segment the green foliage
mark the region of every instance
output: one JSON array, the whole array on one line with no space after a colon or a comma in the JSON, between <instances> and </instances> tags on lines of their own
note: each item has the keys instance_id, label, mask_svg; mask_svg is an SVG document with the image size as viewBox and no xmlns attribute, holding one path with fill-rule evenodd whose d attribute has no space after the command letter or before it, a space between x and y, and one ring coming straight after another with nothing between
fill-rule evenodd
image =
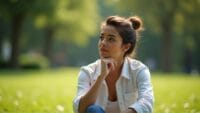
<instances>
[{"instance_id":1,"label":"green foliage","mask_svg":"<svg viewBox=\"0 0 200 113\"><path fill-rule=\"evenodd\" d=\"M53 47L55 42L61 41L66 42L72 42L77 45L86 45L89 38L96 33L97 24L96 24L98 20L97 5L96 1L92 0L80 0L82 1L74 0L35 0L31 1L21 0L0 0L0 19L7 22L6 26L9 26L10 31L7 31L10 33L5 33L7 36L4 37L11 37L10 41L12 49L11 57L12 65L17 67L17 63L16 59L18 59L20 52L25 50L25 49L29 48L32 50L26 50L27 51L31 51L36 48L32 48L31 45L33 45L32 41L37 39L39 43L36 44L40 46L35 49L42 50L46 56L50 59L52 54ZM20 44L27 47L22 48ZM44 45L44 49L39 45ZM34 22L35 26L31 24L29 24ZM39 42L42 38L43 41ZM28 19L28 24L27 22ZM32 38L34 39L29 39Z\"/></svg>"},{"instance_id":2,"label":"green foliage","mask_svg":"<svg viewBox=\"0 0 200 113\"><path fill-rule=\"evenodd\" d=\"M197 0L190 1L186 0L166 0L168 1L156 0L152 1L146 0L132 1L134 0L127 1L117 0L108 3L112 3L116 10L119 10L121 14L128 16L138 15L144 19L145 34L144 38L153 37L154 37L154 39L152 40L157 40L155 37L160 37L161 43L161 46L157 46L160 45L160 44L152 44L152 48L156 48L155 47L160 49L156 54L161 54L160 56L162 61L159 61L159 65L161 62L162 64L162 68L171 67L176 70L175 65L178 64L180 69L185 64L179 62L184 62L183 60L186 54L188 54L184 51L188 49L191 53L192 58L195 59L193 68L199 68L198 64L199 65L197 58L198 60L197 56L199 56L199 51L194 51L199 49L197 38L200 36L199 29L200 31L200 24L198 21L200 18L199 14L200 6L199 8L200 2ZM173 65L169 66L167 62L171 62L169 64L173 64ZM145 35L147 34L152 34L150 35ZM157 56L159 55L156 55L153 57Z\"/></svg>"},{"instance_id":3,"label":"green foliage","mask_svg":"<svg viewBox=\"0 0 200 113\"><path fill-rule=\"evenodd\" d=\"M5 18L10 18L15 15L21 14L28 15L37 15L41 13L45 13L51 15L54 10L56 5L56 1L52 0L36 0L32 1L22 0L1 0L0 3L0 9L1 9L0 11Z\"/></svg>"},{"instance_id":4,"label":"green foliage","mask_svg":"<svg viewBox=\"0 0 200 113\"><path fill-rule=\"evenodd\" d=\"M72 101L74 97L76 92L78 68L64 68L62 69L51 70L31 71L0 71L0 112L5 113L3 112L10 113L14 112L27 113L45 113L49 112L54 113L73 113L72 108ZM180 74L173 74L153 73L152 80L154 88L155 102L154 113L196 113L200 112L200 106L199 108L200 102L200 80L199 76L192 76Z\"/></svg>"},{"instance_id":5,"label":"green foliage","mask_svg":"<svg viewBox=\"0 0 200 113\"><path fill-rule=\"evenodd\" d=\"M64 41L69 41L79 45L84 45L88 42L88 38L96 32L97 24L96 26L97 19L98 21L97 9L97 5L96 1L92 0L73 1L69 0L59 0L53 13L51 12L52 15L48 15L45 13L39 14L36 18L35 23L36 27L41 28L50 27L55 29L55 33L54 37L57 41L57 39Z\"/></svg>"},{"instance_id":6,"label":"green foliage","mask_svg":"<svg viewBox=\"0 0 200 113\"><path fill-rule=\"evenodd\" d=\"M192 26L190 27L188 26L191 29L195 30L195 27L197 27L199 23L196 21L199 20L200 16L198 16L199 5L200 3L198 0L189 1L187 0L167 0L169 1L154 0L154 2L148 0L132 1L124 1L120 0L115 3L116 4L117 4L119 8L116 9L127 13L129 15L138 15L144 18L145 26L146 27L150 27L151 30L153 30L153 32L159 32L162 25L161 22L164 21L168 22L171 25L177 29L182 30L182 33L187 26L184 27L182 26L185 25L189 22ZM192 25L196 24L195 25L195 26ZM192 15L192 19L191 17Z\"/></svg>"},{"instance_id":7,"label":"green foliage","mask_svg":"<svg viewBox=\"0 0 200 113\"><path fill-rule=\"evenodd\" d=\"M28 53L30 54L24 54L20 55L19 59L19 63L22 68L29 69L41 69L48 68L50 64L49 63L48 59L44 56L40 55L42 54L32 53Z\"/></svg>"},{"instance_id":8,"label":"green foliage","mask_svg":"<svg viewBox=\"0 0 200 113\"><path fill-rule=\"evenodd\" d=\"M28 17L35 18L35 23L37 28L43 28L47 26L53 27L57 30L56 37L60 37L65 39L68 38L68 40L72 40L80 44L86 41L84 41L85 38L86 40L88 36L93 35L96 31L97 26L96 24L98 20L98 14L97 5L96 1L92 0L84 0L80 1L74 0L61 0L57 1L53 0L36 0L32 1L22 0L1 0L0 3L0 12L1 17L5 20L9 20L11 18L15 15L20 14L28 16Z\"/></svg>"}]
</instances>

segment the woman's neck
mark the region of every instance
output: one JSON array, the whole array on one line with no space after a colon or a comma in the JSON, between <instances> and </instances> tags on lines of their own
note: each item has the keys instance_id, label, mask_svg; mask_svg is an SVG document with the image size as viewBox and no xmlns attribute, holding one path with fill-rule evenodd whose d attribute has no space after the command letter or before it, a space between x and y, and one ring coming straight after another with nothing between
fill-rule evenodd
<instances>
[{"instance_id":1,"label":"woman's neck","mask_svg":"<svg viewBox=\"0 0 200 113\"><path fill-rule=\"evenodd\" d=\"M115 73L120 74L124 63L124 58L116 60L116 62L114 70L111 71L111 73L113 73L117 74Z\"/></svg>"},{"instance_id":2,"label":"woman's neck","mask_svg":"<svg viewBox=\"0 0 200 113\"><path fill-rule=\"evenodd\" d=\"M124 60L126 58L122 58L115 61L117 62L116 68L119 69L123 66Z\"/></svg>"}]
</instances>

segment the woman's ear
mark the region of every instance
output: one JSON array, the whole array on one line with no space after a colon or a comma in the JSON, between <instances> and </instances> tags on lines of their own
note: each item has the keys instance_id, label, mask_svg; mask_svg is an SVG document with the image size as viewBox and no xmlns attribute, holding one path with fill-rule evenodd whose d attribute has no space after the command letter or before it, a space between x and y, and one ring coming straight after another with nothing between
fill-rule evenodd
<instances>
[{"instance_id":1,"label":"woman's ear","mask_svg":"<svg viewBox=\"0 0 200 113\"><path fill-rule=\"evenodd\" d=\"M128 44L124 44L123 47L124 52L127 52L131 46L131 44L129 42Z\"/></svg>"}]
</instances>

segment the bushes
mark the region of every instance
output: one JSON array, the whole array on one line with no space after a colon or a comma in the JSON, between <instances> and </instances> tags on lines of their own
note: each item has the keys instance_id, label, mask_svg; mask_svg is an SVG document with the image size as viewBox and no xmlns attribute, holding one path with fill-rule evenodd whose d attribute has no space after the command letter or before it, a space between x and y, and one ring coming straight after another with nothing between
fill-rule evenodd
<instances>
[{"instance_id":1,"label":"bushes","mask_svg":"<svg viewBox=\"0 0 200 113\"><path fill-rule=\"evenodd\" d=\"M50 64L47 58L44 56L40 54L36 53L27 53L29 54L24 54L20 55L19 60L19 64L21 68L26 69L39 69L48 68Z\"/></svg>"}]
</instances>

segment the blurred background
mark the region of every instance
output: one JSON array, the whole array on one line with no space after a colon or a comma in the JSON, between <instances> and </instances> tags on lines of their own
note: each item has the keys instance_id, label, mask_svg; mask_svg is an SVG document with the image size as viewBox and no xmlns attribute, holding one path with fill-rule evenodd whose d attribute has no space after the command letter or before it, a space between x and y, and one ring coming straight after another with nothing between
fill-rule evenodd
<instances>
[{"instance_id":1,"label":"blurred background","mask_svg":"<svg viewBox=\"0 0 200 113\"><path fill-rule=\"evenodd\" d=\"M144 30L140 35L140 40L137 49L135 58L141 61L149 67L152 75L152 83L154 90L155 100L154 113L200 113L200 34L200 0L108 0L0 0L0 113L73 113L72 102L76 94L78 72L81 66L89 64L99 58L97 45L99 38L101 22L107 17L113 15L128 17L136 15L140 16L144 22Z\"/></svg>"},{"instance_id":2,"label":"blurred background","mask_svg":"<svg viewBox=\"0 0 200 113\"><path fill-rule=\"evenodd\" d=\"M137 15L143 19L145 30L141 33L141 37L137 52L136 58L142 61L154 71L175 72L198 73L200 72L200 15L200 0L169 0L165 1L157 0L152 1L146 0L129 0L131 1L113 0L109 1L103 0L52 0L36 0L32 1L22 0L0 0L0 69L32 69L53 68L69 66L71 67L85 65L98 59L98 52L97 45L98 41L100 24L107 16L114 15L118 15L127 17Z\"/></svg>"}]
</instances>

